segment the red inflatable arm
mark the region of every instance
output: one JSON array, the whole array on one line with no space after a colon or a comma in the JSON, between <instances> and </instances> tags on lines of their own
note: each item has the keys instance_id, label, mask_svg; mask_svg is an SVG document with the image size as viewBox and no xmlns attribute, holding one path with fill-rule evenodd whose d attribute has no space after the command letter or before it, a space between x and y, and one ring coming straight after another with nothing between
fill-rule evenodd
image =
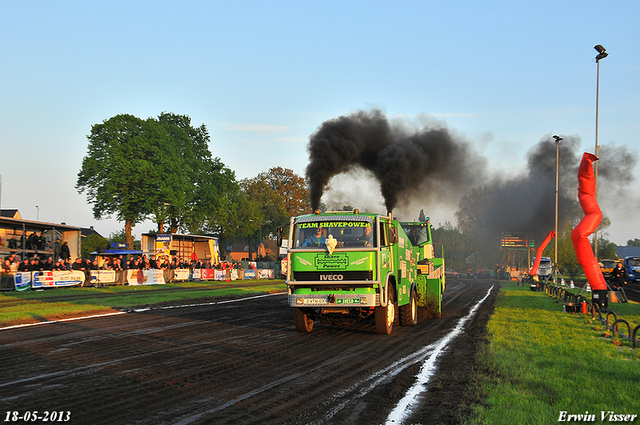
<instances>
[{"instance_id":1,"label":"red inflatable arm","mask_svg":"<svg viewBox=\"0 0 640 425\"><path fill-rule=\"evenodd\" d=\"M595 257L588 236L594 232L596 228L600 223L602 218L602 213L596 199L596 190L594 173L592 163L598 159L595 155L585 152L580 165L578 175L579 183L578 194L580 204L585 214L585 216L577 226L572 230L571 237L579 264L582 266L588 281L593 290L606 290L607 288L605 280L596 258Z\"/></svg>"},{"instance_id":2,"label":"red inflatable arm","mask_svg":"<svg viewBox=\"0 0 640 425\"><path fill-rule=\"evenodd\" d=\"M557 234L552 229L542 243L538 248L536 252L536 256L533 267L530 269L529 274L531 276L535 276L538 270L539 265L541 260L542 253L552 238L554 238Z\"/></svg>"}]
</instances>

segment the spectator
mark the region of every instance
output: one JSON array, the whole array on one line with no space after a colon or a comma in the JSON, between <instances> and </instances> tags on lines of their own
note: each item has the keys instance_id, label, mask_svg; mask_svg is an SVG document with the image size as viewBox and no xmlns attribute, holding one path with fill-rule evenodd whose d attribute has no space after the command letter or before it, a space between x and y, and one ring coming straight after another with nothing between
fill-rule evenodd
<instances>
[{"instance_id":1,"label":"spectator","mask_svg":"<svg viewBox=\"0 0 640 425\"><path fill-rule=\"evenodd\" d=\"M56 239L53 245L53 258L54 262L57 262L61 255L61 250L62 246L60 240L60 238L56 238Z\"/></svg>"},{"instance_id":2,"label":"spectator","mask_svg":"<svg viewBox=\"0 0 640 425\"><path fill-rule=\"evenodd\" d=\"M82 259L78 257L72 265L71 264L71 269L75 271L84 271L85 267L85 265Z\"/></svg>"},{"instance_id":3,"label":"spectator","mask_svg":"<svg viewBox=\"0 0 640 425\"><path fill-rule=\"evenodd\" d=\"M40 269L40 263L37 256L35 256L30 260L29 271L39 271Z\"/></svg>"},{"instance_id":4,"label":"spectator","mask_svg":"<svg viewBox=\"0 0 640 425\"><path fill-rule=\"evenodd\" d=\"M26 258L25 258L22 263L20 263L17 269L18 272L25 272L30 271L30 264L28 259Z\"/></svg>"},{"instance_id":5,"label":"spectator","mask_svg":"<svg viewBox=\"0 0 640 425\"><path fill-rule=\"evenodd\" d=\"M624 269L622 263L618 262L616 266L611 273L611 281L613 290L618 290L627 284L627 277Z\"/></svg>"},{"instance_id":6,"label":"spectator","mask_svg":"<svg viewBox=\"0 0 640 425\"><path fill-rule=\"evenodd\" d=\"M54 265L53 270L57 271L61 271L66 270L66 266L62 260L60 258Z\"/></svg>"},{"instance_id":7,"label":"spectator","mask_svg":"<svg viewBox=\"0 0 640 425\"><path fill-rule=\"evenodd\" d=\"M112 259L110 258L105 259L105 260L100 268L103 270L111 270L115 269L113 267ZM95 260L96 266L97 268L97 260Z\"/></svg>"},{"instance_id":8,"label":"spectator","mask_svg":"<svg viewBox=\"0 0 640 425\"><path fill-rule=\"evenodd\" d=\"M35 232L31 232L33 233L29 234L26 240L26 248L32 250L37 248L37 245L35 241Z\"/></svg>"},{"instance_id":9,"label":"spectator","mask_svg":"<svg viewBox=\"0 0 640 425\"><path fill-rule=\"evenodd\" d=\"M123 269L122 265L121 256L113 259L112 264L112 269L116 271L122 271Z\"/></svg>"},{"instance_id":10,"label":"spectator","mask_svg":"<svg viewBox=\"0 0 640 425\"><path fill-rule=\"evenodd\" d=\"M4 273L9 273L12 271L11 268L11 262L8 257L6 259L5 257L4 263L3 261L1 272Z\"/></svg>"},{"instance_id":11,"label":"spectator","mask_svg":"<svg viewBox=\"0 0 640 425\"><path fill-rule=\"evenodd\" d=\"M42 264L42 270L51 271L55 268L54 267L53 257L49 256L45 262L43 263Z\"/></svg>"},{"instance_id":12,"label":"spectator","mask_svg":"<svg viewBox=\"0 0 640 425\"><path fill-rule=\"evenodd\" d=\"M67 241L64 241L61 247L61 253L60 255L63 260L68 261L70 260L70 250Z\"/></svg>"}]
</instances>

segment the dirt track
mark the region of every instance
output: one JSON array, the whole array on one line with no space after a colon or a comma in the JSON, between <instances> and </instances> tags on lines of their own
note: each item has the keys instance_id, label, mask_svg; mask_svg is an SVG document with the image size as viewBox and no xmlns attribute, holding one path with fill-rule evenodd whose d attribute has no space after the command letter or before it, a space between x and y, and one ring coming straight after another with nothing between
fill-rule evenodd
<instances>
[{"instance_id":1,"label":"dirt track","mask_svg":"<svg viewBox=\"0 0 640 425\"><path fill-rule=\"evenodd\" d=\"M414 382L416 373L431 353L426 347L444 337L487 292L494 281L449 281L443 300L442 319L424 321L413 327L396 327L390 337L376 334L372 323L333 327L317 323L312 334L300 334L294 330L292 309L287 306L286 295L275 295L208 305L155 309L112 316L0 331L0 412L55 411L71 412L71 424L250 424L373 424L384 423L392 410ZM457 423L476 348L484 337L485 324L492 310L496 286L461 335L452 340L438 360L438 371L429 381L428 389L404 423Z\"/></svg>"}]
</instances>

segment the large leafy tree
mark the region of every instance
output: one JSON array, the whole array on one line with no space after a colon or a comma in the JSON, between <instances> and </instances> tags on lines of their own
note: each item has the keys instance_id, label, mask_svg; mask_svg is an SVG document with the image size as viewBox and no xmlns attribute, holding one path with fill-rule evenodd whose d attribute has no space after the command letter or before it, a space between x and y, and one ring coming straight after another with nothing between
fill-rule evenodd
<instances>
[{"instance_id":1,"label":"large leafy tree","mask_svg":"<svg viewBox=\"0 0 640 425\"><path fill-rule=\"evenodd\" d=\"M469 237L465 235L448 221L436 228L432 228L432 235L435 253L438 257L444 250L445 262L446 266L461 271L465 269L465 258L475 251L475 246Z\"/></svg>"},{"instance_id":2,"label":"large leafy tree","mask_svg":"<svg viewBox=\"0 0 640 425\"><path fill-rule=\"evenodd\" d=\"M295 216L309 212L310 208L309 197L309 193L306 182L304 178L294 173L293 170L280 167L273 167L266 172L258 174L257 179L263 181L278 193L288 216Z\"/></svg>"},{"instance_id":3,"label":"large leafy tree","mask_svg":"<svg viewBox=\"0 0 640 425\"><path fill-rule=\"evenodd\" d=\"M247 227L250 231L253 229L252 238L273 235L277 226L288 222L289 216L285 206L283 196L260 177L255 178L242 180L240 184L243 194L255 215L246 217L249 220L254 224Z\"/></svg>"},{"instance_id":4,"label":"large leafy tree","mask_svg":"<svg viewBox=\"0 0 640 425\"><path fill-rule=\"evenodd\" d=\"M229 215L233 213L232 200L239 190L234 174L217 158L213 158L208 148L209 136L205 126L193 128L189 116L163 113L156 119L143 120L130 115L119 115L93 126L89 139L88 154L83 160L76 187L81 192L86 191L89 202L93 203L94 216L98 219L111 214L116 214L118 219L125 222L126 239L133 247L132 226L150 216L158 223L158 232L165 232L165 221L170 221L170 231L176 232L180 229L192 233L222 233L221 227L228 226Z\"/></svg>"},{"instance_id":5,"label":"large leafy tree","mask_svg":"<svg viewBox=\"0 0 640 425\"><path fill-rule=\"evenodd\" d=\"M192 127L190 117L164 112L158 118L158 122L177 151L180 170L175 172L172 189L165 200L159 199L156 203L158 210L162 212L169 221L172 234L180 230L192 233L224 233L226 227L232 226L233 215L236 211L236 203L239 187L235 179L235 173L225 166L217 157L213 157L209 149L210 136L205 126Z\"/></svg>"},{"instance_id":6,"label":"large leafy tree","mask_svg":"<svg viewBox=\"0 0 640 425\"><path fill-rule=\"evenodd\" d=\"M81 193L86 191L88 201L93 204L93 213L96 220L115 214L117 219L125 222L126 239L133 247L132 227L143 220L153 211L148 201L151 195L157 190L160 173L153 160L161 151L162 133L153 119L143 120L132 115L120 114L93 126L89 137L88 153L83 160L75 188Z\"/></svg>"}]
</instances>

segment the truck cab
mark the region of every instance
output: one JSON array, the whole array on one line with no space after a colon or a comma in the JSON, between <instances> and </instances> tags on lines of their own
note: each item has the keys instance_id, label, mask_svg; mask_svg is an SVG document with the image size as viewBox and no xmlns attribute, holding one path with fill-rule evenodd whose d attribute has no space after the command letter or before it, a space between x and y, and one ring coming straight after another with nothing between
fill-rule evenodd
<instances>
[{"instance_id":1,"label":"truck cab","mask_svg":"<svg viewBox=\"0 0 640 425\"><path fill-rule=\"evenodd\" d=\"M640 257L625 257L623 264L624 269L627 275L628 282L640 282Z\"/></svg>"},{"instance_id":2,"label":"truck cab","mask_svg":"<svg viewBox=\"0 0 640 425\"><path fill-rule=\"evenodd\" d=\"M540 261L539 267L537 272L537 276L541 279L547 279L551 277L553 272L553 265L552 261L550 257L542 257Z\"/></svg>"}]
</instances>

